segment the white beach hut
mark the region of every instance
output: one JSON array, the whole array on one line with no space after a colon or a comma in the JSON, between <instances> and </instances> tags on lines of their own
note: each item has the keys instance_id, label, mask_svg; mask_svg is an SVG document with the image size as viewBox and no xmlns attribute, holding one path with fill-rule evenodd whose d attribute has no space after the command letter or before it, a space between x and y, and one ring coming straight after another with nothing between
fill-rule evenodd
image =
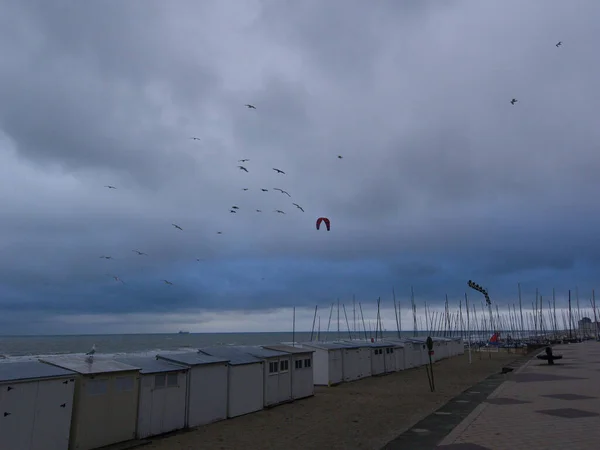
<instances>
[{"instance_id":1,"label":"white beach hut","mask_svg":"<svg viewBox=\"0 0 600 450\"><path fill-rule=\"evenodd\" d=\"M228 384L227 417L231 418L262 410L264 406L264 378L263 373L264 361L249 354L244 353L229 346L217 346L198 350L201 354L210 355L228 360L229 367L227 380Z\"/></svg>"},{"instance_id":2,"label":"white beach hut","mask_svg":"<svg viewBox=\"0 0 600 450\"><path fill-rule=\"evenodd\" d=\"M71 435L70 448L78 450L89 450L104 446L134 439L136 435L137 413L139 394L139 368L108 359L102 359L97 355L91 361L83 356L70 355L66 356L40 359L42 362L76 372L80 375L75 378L75 397L71 427Z\"/></svg>"},{"instance_id":3,"label":"white beach hut","mask_svg":"<svg viewBox=\"0 0 600 450\"><path fill-rule=\"evenodd\" d=\"M191 428L222 420L227 419L228 364L226 359L192 352L186 353L157 355L157 360L184 366L188 368L186 383L186 402L184 407L185 415L185 426Z\"/></svg>"},{"instance_id":4,"label":"white beach hut","mask_svg":"<svg viewBox=\"0 0 600 450\"><path fill-rule=\"evenodd\" d=\"M36 362L8 362L0 364L0 449L5 450L68 450L76 374L68 370Z\"/></svg>"},{"instance_id":5,"label":"white beach hut","mask_svg":"<svg viewBox=\"0 0 600 450\"><path fill-rule=\"evenodd\" d=\"M420 366L421 356L421 351L419 348L415 349L416 344L404 338L395 338L391 337L384 340L395 345L402 346L401 359L402 363L398 361L399 356L396 349L395 352L397 358L397 364L396 362L398 370L407 370L416 367Z\"/></svg>"},{"instance_id":6,"label":"white beach hut","mask_svg":"<svg viewBox=\"0 0 600 450\"><path fill-rule=\"evenodd\" d=\"M454 337L450 339L452 339L453 353L455 355L463 355L465 352L465 346L462 337Z\"/></svg>"},{"instance_id":7,"label":"white beach hut","mask_svg":"<svg viewBox=\"0 0 600 450\"><path fill-rule=\"evenodd\" d=\"M285 352L291 355L291 361L290 365L292 389L292 400L313 396L314 392L313 357L314 350L282 344L277 345L262 346L266 349Z\"/></svg>"},{"instance_id":8,"label":"white beach hut","mask_svg":"<svg viewBox=\"0 0 600 450\"><path fill-rule=\"evenodd\" d=\"M408 338L407 340L413 343L413 360L416 367L425 365L429 364L429 357L428 350L426 344L426 338L422 337L414 337L412 338ZM435 344L434 346L434 353L430 361L435 362Z\"/></svg>"},{"instance_id":9,"label":"white beach hut","mask_svg":"<svg viewBox=\"0 0 600 450\"><path fill-rule=\"evenodd\" d=\"M290 353L277 350L273 350L258 346L236 346L235 349L241 351L264 361L263 378L264 376L264 406L268 407L291 401L292 399L292 375L291 366L292 358Z\"/></svg>"},{"instance_id":10,"label":"white beach hut","mask_svg":"<svg viewBox=\"0 0 600 450\"><path fill-rule=\"evenodd\" d=\"M405 343L396 341L397 342L386 340L383 341L387 343L392 347L390 349L386 349L385 360L386 358L386 372L398 371L405 370L406 366L405 355Z\"/></svg>"},{"instance_id":11,"label":"white beach hut","mask_svg":"<svg viewBox=\"0 0 600 450\"><path fill-rule=\"evenodd\" d=\"M158 435L184 428L186 424L187 376L188 368L151 357L125 357L115 359L123 363L140 368L139 399L137 430L137 438L143 438Z\"/></svg>"},{"instance_id":12,"label":"white beach hut","mask_svg":"<svg viewBox=\"0 0 600 450\"><path fill-rule=\"evenodd\" d=\"M331 386L344 382L343 350L346 347L342 345L322 342L310 342L306 343L301 343L296 345L313 351L313 369L314 385Z\"/></svg>"},{"instance_id":13,"label":"white beach hut","mask_svg":"<svg viewBox=\"0 0 600 450\"><path fill-rule=\"evenodd\" d=\"M448 338L444 337L432 337L434 344L434 356L436 356L436 361L449 358L454 356L452 346L452 340Z\"/></svg>"},{"instance_id":14,"label":"white beach hut","mask_svg":"<svg viewBox=\"0 0 600 450\"><path fill-rule=\"evenodd\" d=\"M375 376L396 371L395 355L393 355L394 347L391 343L383 341L377 341L373 342L365 341L343 341L358 346L361 352L361 365L363 361L368 360L369 367L361 367L361 373ZM386 355L388 355L388 360L389 370L386 369Z\"/></svg>"}]
</instances>

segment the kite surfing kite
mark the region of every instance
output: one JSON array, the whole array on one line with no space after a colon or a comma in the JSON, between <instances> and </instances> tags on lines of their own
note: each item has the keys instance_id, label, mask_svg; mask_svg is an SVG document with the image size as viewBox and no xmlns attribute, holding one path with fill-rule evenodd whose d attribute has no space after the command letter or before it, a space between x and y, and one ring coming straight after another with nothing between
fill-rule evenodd
<instances>
[{"instance_id":1,"label":"kite surfing kite","mask_svg":"<svg viewBox=\"0 0 600 450\"><path fill-rule=\"evenodd\" d=\"M321 217L317 219L316 224L316 229L319 230L320 228L321 223L324 222L328 232L329 231L330 231L331 224L329 219L324 217Z\"/></svg>"}]
</instances>

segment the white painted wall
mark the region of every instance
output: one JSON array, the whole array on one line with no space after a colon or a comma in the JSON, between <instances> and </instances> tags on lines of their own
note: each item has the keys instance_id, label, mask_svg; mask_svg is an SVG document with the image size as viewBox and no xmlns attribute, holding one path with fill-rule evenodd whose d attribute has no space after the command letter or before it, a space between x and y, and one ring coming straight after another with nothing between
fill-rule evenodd
<instances>
[{"instance_id":1,"label":"white painted wall","mask_svg":"<svg viewBox=\"0 0 600 450\"><path fill-rule=\"evenodd\" d=\"M362 347L358 349L358 378L360 379L372 376L372 353L370 347Z\"/></svg>"},{"instance_id":2,"label":"white painted wall","mask_svg":"<svg viewBox=\"0 0 600 450\"><path fill-rule=\"evenodd\" d=\"M292 400L292 360L291 356L279 357L279 369L280 369L278 377L278 403L282 403L287 402Z\"/></svg>"},{"instance_id":3,"label":"white painted wall","mask_svg":"<svg viewBox=\"0 0 600 450\"><path fill-rule=\"evenodd\" d=\"M372 375L380 375L385 373L385 350L382 346L378 348L369 348L371 356L371 369Z\"/></svg>"},{"instance_id":4,"label":"white painted wall","mask_svg":"<svg viewBox=\"0 0 600 450\"><path fill-rule=\"evenodd\" d=\"M396 358L396 353L397 347L387 347L383 349L385 368L385 373L391 373L397 371Z\"/></svg>"},{"instance_id":5,"label":"white painted wall","mask_svg":"<svg viewBox=\"0 0 600 450\"><path fill-rule=\"evenodd\" d=\"M186 426L187 371L175 371L155 374L142 374L140 382L140 393L138 415L138 427L137 431L138 439L157 435L181 429Z\"/></svg>"},{"instance_id":6,"label":"white painted wall","mask_svg":"<svg viewBox=\"0 0 600 450\"><path fill-rule=\"evenodd\" d=\"M292 398L296 399L308 397L314 395L314 386L313 353L308 353L304 354L293 354L290 368L292 385ZM297 361L299 367L297 367Z\"/></svg>"},{"instance_id":7,"label":"white painted wall","mask_svg":"<svg viewBox=\"0 0 600 450\"><path fill-rule=\"evenodd\" d=\"M189 389L188 400L188 421L187 426L194 427L226 419L227 417L228 393L228 378L229 374L228 365L223 363L216 364L204 364L193 366L189 369L188 377L190 377L188 385ZM260 391L262 397L262 388Z\"/></svg>"},{"instance_id":8,"label":"white painted wall","mask_svg":"<svg viewBox=\"0 0 600 450\"><path fill-rule=\"evenodd\" d=\"M360 349L344 348L342 350L343 380L347 382L357 380L361 378L361 369L366 369L366 363L364 362L365 358L361 362L361 354Z\"/></svg>"},{"instance_id":9,"label":"white painted wall","mask_svg":"<svg viewBox=\"0 0 600 450\"><path fill-rule=\"evenodd\" d=\"M341 372L341 357L339 359L339 364L335 361L334 352L323 349L315 348L315 352L313 354L313 365L314 383L317 385L325 386L342 381ZM340 371L339 380L335 380L338 376L337 371ZM340 368L337 369L338 364Z\"/></svg>"},{"instance_id":10,"label":"white painted wall","mask_svg":"<svg viewBox=\"0 0 600 450\"><path fill-rule=\"evenodd\" d=\"M0 385L0 449L5 450L67 450L69 446L70 427L75 383L64 378L22 382L13 382Z\"/></svg>"},{"instance_id":11,"label":"white painted wall","mask_svg":"<svg viewBox=\"0 0 600 450\"><path fill-rule=\"evenodd\" d=\"M229 376L228 417L235 417L257 411L263 409L264 401L264 373L263 362L250 364L229 366Z\"/></svg>"}]
</instances>

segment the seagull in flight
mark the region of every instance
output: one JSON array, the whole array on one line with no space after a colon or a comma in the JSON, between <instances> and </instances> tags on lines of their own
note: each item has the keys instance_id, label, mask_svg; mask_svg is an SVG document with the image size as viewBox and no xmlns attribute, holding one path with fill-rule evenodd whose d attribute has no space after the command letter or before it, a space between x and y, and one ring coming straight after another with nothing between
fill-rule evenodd
<instances>
[{"instance_id":1,"label":"seagull in flight","mask_svg":"<svg viewBox=\"0 0 600 450\"><path fill-rule=\"evenodd\" d=\"M114 186L110 185L107 185L103 186L109 189L118 189Z\"/></svg>"},{"instance_id":2,"label":"seagull in flight","mask_svg":"<svg viewBox=\"0 0 600 450\"><path fill-rule=\"evenodd\" d=\"M278 173L285 174L285 172L279 169L275 168L272 169Z\"/></svg>"},{"instance_id":3,"label":"seagull in flight","mask_svg":"<svg viewBox=\"0 0 600 450\"><path fill-rule=\"evenodd\" d=\"M233 209L232 210L231 208L230 213L237 213L237 211Z\"/></svg>"},{"instance_id":4,"label":"seagull in flight","mask_svg":"<svg viewBox=\"0 0 600 450\"><path fill-rule=\"evenodd\" d=\"M261 188L261 191L266 192L268 192L268 189Z\"/></svg>"},{"instance_id":5,"label":"seagull in flight","mask_svg":"<svg viewBox=\"0 0 600 450\"><path fill-rule=\"evenodd\" d=\"M518 100L514 98L513 98L510 103L513 105L518 102Z\"/></svg>"},{"instance_id":6,"label":"seagull in flight","mask_svg":"<svg viewBox=\"0 0 600 450\"><path fill-rule=\"evenodd\" d=\"M146 255L144 256L148 256L147 254L138 250L131 250L141 256Z\"/></svg>"},{"instance_id":7,"label":"seagull in flight","mask_svg":"<svg viewBox=\"0 0 600 450\"><path fill-rule=\"evenodd\" d=\"M281 214L285 214L286 213L280 210L276 210L274 211Z\"/></svg>"},{"instance_id":8,"label":"seagull in flight","mask_svg":"<svg viewBox=\"0 0 600 450\"><path fill-rule=\"evenodd\" d=\"M244 188L241 190L245 191L248 191L249 188Z\"/></svg>"},{"instance_id":9,"label":"seagull in flight","mask_svg":"<svg viewBox=\"0 0 600 450\"><path fill-rule=\"evenodd\" d=\"M176 224L173 224L171 225L178 229L182 231L184 230L180 227L180 226Z\"/></svg>"},{"instance_id":10,"label":"seagull in flight","mask_svg":"<svg viewBox=\"0 0 600 450\"><path fill-rule=\"evenodd\" d=\"M291 195L286 191L279 188L272 188L275 190L279 191L284 194L288 195L288 197L291 197Z\"/></svg>"},{"instance_id":11,"label":"seagull in flight","mask_svg":"<svg viewBox=\"0 0 600 450\"><path fill-rule=\"evenodd\" d=\"M559 41L556 45L557 48L561 46L562 46L562 41Z\"/></svg>"},{"instance_id":12,"label":"seagull in flight","mask_svg":"<svg viewBox=\"0 0 600 450\"><path fill-rule=\"evenodd\" d=\"M112 256L103 256L105 255L99 257L102 259L105 259L110 260L108 259L113 259Z\"/></svg>"},{"instance_id":13,"label":"seagull in flight","mask_svg":"<svg viewBox=\"0 0 600 450\"><path fill-rule=\"evenodd\" d=\"M239 165L241 166L238 166L239 169L244 171L247 172L249 171L245 168L246 167Z\"/></svg>"},{"instance_id":14,"label":"seagull in flight","mask_svg":"<svg viewBox=\"0 0 600 450\"><path fill-rule=\"evenodd\" d=\"M194 140L200 141L201 139L197 137L192 137L189 139Z\"/></svg>"},{"instance_id":15,"label":"seagull in flight","mask_svg":"<svg viewBox=\"0 0 600 450\"><path fill-rule=\"evenodd\" d=\"M249 162L251 160L247 159L240 159L242 160L238 160L238 162L245 163L245 162Z\"/></svg>"},{"instance_id":16,"label":"seagull in flight","mask_svg":"<svg viewBox=\"0 0 600 450\"><path fill-rule=\"evenodd\" d=\"M304 211L304 209L299 205L295 203L292 203L292 204L302 211L303 213Z\"/></svg>"},{"instance_id":17,"label":"seagull in flight","mask_svg":"<svg viewBox=\"0 0 600 450\"><path fill-rule=\"evenodd\" d=\"M256 212L261 213L262 211L263 210L256 209Z\"/></svg>"},{"instance_id":18,"label":"seagull in flight","mask_svg":"<svg viewBox=\"0 0 600 450\"><path fill-rule=\"evenodd\" d=\"M173 283L167 280L162 280L164 283L170 286L174 285L173 284Z\"/></svg>"},{"instance_id":19,"label":"seagull in flight","mask_svg":"<svg viewBox=\"0 0 600 450\"><path fill-rule=\"evenodd\" d=\"M343 157L340 155L337 156L338 159L342 159Z\"/></svg>"},{"instance_id":20,"label":"seagull in flight","mask_svg":"<svg viewBox=\"0 0 600 450\"><path fill-rule=\"evenodd\" d=\"M117 276L111 276L113 277L115 281L120 282L123 284L125 283Z\"/></svg>"},{"instance_id":21,"label":"seagull in flight","mask_svg":"<svg viewBox=\"0 0 600 450\"><path fill-rule=\"evenodd\" d=\"M249 109L256 109L256 107L250 104L246 104L245 106Z\"/></svg>"},{"instance_id":22,"label":"seagull in flight","mask_svg":"<svg viewBox=\"0 0 600 450\"><path fill-rule=\"evenodd\" d=\"M238 207L234 205L234 206L231 207L231 209L239 209L239 207Z\"/></svg>"},{"instance_id":23,"label":"seagull in flight","mask_svg":"<svg viewBox=\"0 0 600 450\"><path fill-rule=\"evenodd\" d=\"M93 344L91 350L84 354L90 356L91 356L95 354L96 352L96 348L95 344Z\"/></svg>"},{"instance_id":24,"label":"seagull in flight","mask_svg":"<svg viewBox=\"0 0 600 450\"><path fill-rule=\"evenodd\" d=\"M222 231L218 231L217 234L222 234Z\"/></svg>"}]
</instances>

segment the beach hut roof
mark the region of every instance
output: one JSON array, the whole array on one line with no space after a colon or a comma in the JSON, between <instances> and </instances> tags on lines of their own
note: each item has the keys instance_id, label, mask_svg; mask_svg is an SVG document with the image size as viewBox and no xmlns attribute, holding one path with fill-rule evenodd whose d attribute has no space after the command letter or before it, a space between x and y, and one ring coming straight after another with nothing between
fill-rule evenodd
<instances>
[{"instance_id":1,"label":"beach hut roof","mask_svg":"<svg viewBox=\"0 0 600 450\"><path fill-rule=\"evenodd\" d=\"M358 340L356 341L344 341L344 343L349 343L355 345L359 347L381 348L386 347L390 347L394 346L391 343L383 341L374 341L376 342L362 341Z\"/></svg>"},{"instance_id":2,"label":"beach hut roof","mask_svg":"<svg viewBox=\"0 0 600 450\"><path fill-rule=\"evenodd\" d=\"M405 341L401 339L393 338L386 338L384 341L396 347L405 347Z\"/></svg>"},{"instance_id":3,"label":"beach hut roof","mask_svg":"<svg viewBox=\"0 0 600 450\"><path fill-rule=\"evenodd\" d=\"M53 378L77 375L73 372L59 367L32 361L28 361L26 362L16 362L0 363L0 382L6 382L23 381L44 378Z\"/></svg>"},{"instance_id":4,"label":"beach hut roof","mask_svg":"<svg viewBox=\"0 0 600 450\"><path fill-rule=\"evenodd\" d=\"M195 352L189 352L187 353L174 354L162 355L158 355L162 358L166 360L172 361L176 363L182 363L189 366L194 366L211 364L222 363L229 361L224 358L220 357L216 357L216 355L211 355Z\"/></svg>"},{"instance_id":5,"label":"beach hut roof","mask_svg":"<svg viewBox=\"0 0 600 450\"><path fill-rule=\"evenodd\" d=\"M262 346L264 348L279 351L292 354L301 354L314 353L314 350L309 348L299 347L283 344L277 344L273 345Z\"/></svg>"},{"instance_id":6,"label":"beach hut roof","mask_svg":"<svg viewBox=\"0 0 600 450\"><path fill-rule=\"evenodd\" d=\"M259 346L236 346L235 349L251 355L258 358L272 358L276 357L289 356L289 352L285 352L280 350L277 350L266 348Z\"/></svg>"},{"instance_id":7,"label":"beach hut roof","mask_svg":"<svg viewBox=\"0 0 600 450\"><path fill-rule=\"evenodd\" d=\"M132 366L124 363L109 359L101 359L96 356L90 361L87 357L83 356L67 355L69 356L52 357L41 359L39 360L42 362L64 368L78 373L84 375L88 375L106 373L113 373L133 371L138 371L139 367Z\"/></svg>"},{"instance_id":8,"label":"beach hut roof","mask_svg":"<svg viewBox=\"0 0 600 450\"><path fill-rule=\"evenodd\" d=\"M155 357L124 357L120 358L117 358L116 361L131 365L140 368L140 374L150 374L172 372L184 370L188 370L186 367L169 362L163 359L158 359Z\"/></svg>"},{"instance_id":9,"label":"beach hut roof","mask_svg":"<svg viewBox=\"0 0 600 450\"><path fill-rule=\"evenodd\" d=\"M345 349L355 349L359 348L357 345L348 343L332 342L309 342L301 344L303 345L315 348L328 350Z\"/></svg>"},{"instance_id":10,"label":"beach hut roof","mask_svg":"<svg viewBox=\"0 0 600 450\"><path fill-rule=\"evenodd\" d=\"M229 361L229 364L233 366L258 363L262 363L262 360L248 353L242 351L232 346L227 346L222 346L206 347L199 350L201 352L205 354L223 358Z\"/></svg>"}]
</instances>

